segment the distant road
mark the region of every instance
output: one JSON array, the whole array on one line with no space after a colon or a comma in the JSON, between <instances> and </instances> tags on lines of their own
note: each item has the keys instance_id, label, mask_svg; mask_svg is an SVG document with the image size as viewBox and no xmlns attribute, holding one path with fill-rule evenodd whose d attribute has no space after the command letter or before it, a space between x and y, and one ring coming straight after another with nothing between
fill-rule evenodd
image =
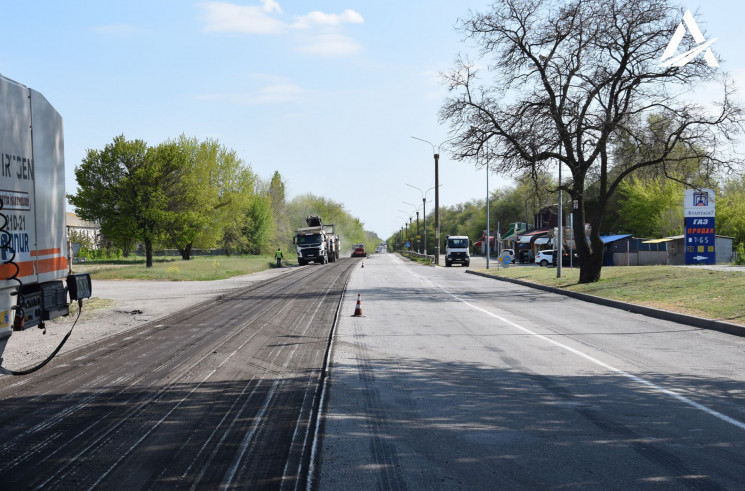
<instances>
[{"instance_id":1,"label":"distant road","mask_svg":"<svg viewBox=\"0 0 745 491\"><path fill-rule=\"evenodd\" d=\"M709 489L743 489L745 462L745 339L644 317L529 288L466 274L464 267L435 268L418 265L391 254L374 256L352 274L347 297L360 296L364 318L352 317L353 302L345 302L334 343L324 435L319 489Z\"/></svg>"}]
</instances>

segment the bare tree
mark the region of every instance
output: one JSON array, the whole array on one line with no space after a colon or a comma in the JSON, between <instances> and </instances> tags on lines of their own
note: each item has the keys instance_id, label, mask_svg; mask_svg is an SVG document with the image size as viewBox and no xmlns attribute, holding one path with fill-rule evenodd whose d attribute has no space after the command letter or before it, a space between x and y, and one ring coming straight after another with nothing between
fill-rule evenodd
<instances>
[{"instance_id":1,"label":"bare tree","mask_svg":"<svg viewBox=\"0 0 745 491\"><path fill-rule=\"evenodd\" d=\"M599 234L606 205L620 183L640 168L673 165L677 155L693 156L710 171L739 163L725 154L723 147L731 147L742 126L742 108L732 100L732 88L721 68L709 66L711 57L696 56L683 66L662 66L661 57L682 19L682 9L659 0L571 0L566 2L533 0L497 0L487 13L472 13L458 24L467 38L478 43L489 79L479 81L477 64L461 56L446 77L452 93L441 108L441 119L452 126L454 158L483 164L486 155L493 171L513 175L555 170L559 161L570 177L560 186L574 200L574 237L585 237L585 222L591 225L589 238L575 241L581 262L580 283L598 282L602 266L603 246ZM691 88L716 81L722 88L722 97L715 109L691 102ZM627 150L638 157L614 158L612 143L623 135ZM684 37L680 50L697 46L690 34ZM595 212L587 214L589 201ZM591 184L594 196L587 195Z\"/></svg>"}]
</instances>

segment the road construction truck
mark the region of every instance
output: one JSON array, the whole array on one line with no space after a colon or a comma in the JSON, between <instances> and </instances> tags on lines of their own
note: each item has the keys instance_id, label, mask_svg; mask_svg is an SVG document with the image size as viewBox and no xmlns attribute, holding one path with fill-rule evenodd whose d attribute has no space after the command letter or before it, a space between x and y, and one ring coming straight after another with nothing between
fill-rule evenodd
<instances>
[{"instance_id":1,"label":"road construction truck","mask_svg":"<svg viewBox=\"0 0 745 491\"><path fill-rule=\"evenodd\" d=\"M82 307L82 298L89 298L91 291L90 275L69 275L67 251L64 152L62 118L41 93L0 75L0 374L20 374L2 367L2 356L12 332L35 326L45 329L45 321L69 314L68 294L71 301L78 300Z\"/></svg>"},{"instance_id":2,"label":"road construction truck","mask_svg":"<svg viewBox=\"0 0 745 491\"><path fill-rule=\"evenodd\" d=\"M300 228L296 229L296 234L292 242L296 245L299 265L305 265L311 262L323 264L330 262L334 262L339 258L340 246L340 238L334 231L334 225L323 225L320 216L307 216L306 221L307 227Z\"/></svg>"}]
</instances>

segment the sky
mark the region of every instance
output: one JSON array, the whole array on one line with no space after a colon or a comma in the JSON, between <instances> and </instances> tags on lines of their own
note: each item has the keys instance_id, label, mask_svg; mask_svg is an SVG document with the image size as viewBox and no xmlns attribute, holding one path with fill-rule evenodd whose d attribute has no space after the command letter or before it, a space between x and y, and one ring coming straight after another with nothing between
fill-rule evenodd
<instances>
[{"instance_id":1,"label":"sky","mask_svg":"<svg viewBox=\"0 0 745 491\"><path fill-rule=\"evenodd\" d=\"M448 127L438 121L438 113L448 92L439 75L451 68L458 53L475 52L455 28L458 19L488 8L488 0L251 0L226 2L171 0L29 0L22 2L3 2L0 35L0 74L41 92L63 117L65 136L66 191L76 193L75 170L89 149L101 149L119 135L156 145L179 136L215 139L238 154L263 180L279 171L286 182L288 197L311 193L336 201L383 239L397 231L422 202L422 192L434 187L433 147L412 137L428 140L436 146L448 139ZM680 3L695 13L697 22L717 41L710 48L723 60L721 65L745 91L745 34L741 27L745 4L732 0ZM444 207L486 197L486 172L470 163L453 161L444 149L439 161L440 205ZM489 175L490 189L512 185L511 176ZM427 193L427 216L434 210L434 190Z\"/></svg>"}]
</instances>

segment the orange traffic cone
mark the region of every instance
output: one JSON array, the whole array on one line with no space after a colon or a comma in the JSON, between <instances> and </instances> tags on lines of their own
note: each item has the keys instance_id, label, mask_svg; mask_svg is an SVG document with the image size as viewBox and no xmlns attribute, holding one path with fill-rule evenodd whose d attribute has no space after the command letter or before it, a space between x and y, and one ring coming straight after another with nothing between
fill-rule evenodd
<instances>
[{"instance_id":1,"label":"orange traffic cone","mask_svg":"<svg viewBox=\"0 0 745 491\"><path fill-rule=\"evenodd\" d=\"M361 307L360 294L358 294L358 297L356 306L355 311L353 317L362 317L363 315Z\"/></svg>"}]
</instances>

